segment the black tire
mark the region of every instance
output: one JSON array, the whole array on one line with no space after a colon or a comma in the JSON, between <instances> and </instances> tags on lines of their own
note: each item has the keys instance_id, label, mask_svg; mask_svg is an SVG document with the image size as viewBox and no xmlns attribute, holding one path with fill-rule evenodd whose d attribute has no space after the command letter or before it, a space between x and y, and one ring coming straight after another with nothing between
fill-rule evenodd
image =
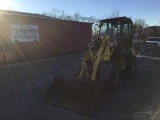
<instances>
[{"instance_id":1,"label":"black tire","mask_svg":"<svg viewBox=\"0 0 160 120\"><path fill-rule=\"evenodd\" d=\"M81 68L78 66L74 66L72 70L72 77L76 78L77 77L79 76Z\"/></svg>"},{"instance_id":2,"label":"black tire","mask_svg":"<svg viewBox=\"0 0 160 120\"><path fill-rule=\"evenodd\" d=\"M118 88L118 84L121 78L121 71L119 65L120 64L114 63L103 63L100 65L98 77L100 78L98 78L102 83L103 89L105 92L109 92L114 91Z\"/></svg>"},{"instance_id":3,"label":"black tire","mask_svg":"<svg viewBox=\"0 0 160 120\"><path fill-rule=\"evenodd\" d=\"M127 60L126 63L125 75L126 74L125 76L128 78L134 78L135 75L137 70L137 60L135 56L132 56L132 58Z\"/></svg>"}]
</instances>

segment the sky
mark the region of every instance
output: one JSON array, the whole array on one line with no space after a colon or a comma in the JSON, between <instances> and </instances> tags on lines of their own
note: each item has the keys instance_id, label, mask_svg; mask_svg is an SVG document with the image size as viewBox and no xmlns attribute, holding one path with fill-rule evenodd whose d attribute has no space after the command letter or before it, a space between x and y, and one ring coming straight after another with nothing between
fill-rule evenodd
<instances>
[{"instance_id":1,"label":"sky","mask_svg":"<svg viewBox=\"0 0 160 120\"><path fill-rule=\"evenodd\" d=\"M134 20L138 18L144 19L147 24L152 25L160 25L160 0L0 0L0 9L5 9L23 12L36 13L41 14L44 12L51 12L53 8L54 9L63 10L67 13L71 15L78 11L82 16L87 17L94 16L98 18L104 17L106 16L110 16L113 11L119 11L120 15L118 16L125 16L130 17Z\"/></svg>"}]
</instances>

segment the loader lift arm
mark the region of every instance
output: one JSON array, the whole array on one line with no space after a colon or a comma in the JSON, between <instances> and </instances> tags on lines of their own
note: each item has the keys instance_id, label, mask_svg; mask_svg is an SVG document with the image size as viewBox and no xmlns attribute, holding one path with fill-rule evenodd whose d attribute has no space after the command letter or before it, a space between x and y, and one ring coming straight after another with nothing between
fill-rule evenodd
<instances>
[{"instance_id":1,"label":"loader lift arm","mask_svg":"<svg viewBox=\"0 0 160 120\"><path fill-rule=\"evenodd\" d=\"M94 43L91 47L90 45L88 49L86 52L82 62L82 68L80 72L79 78L83 78L86 79L86 78L92 81L95 81L96 79L97 72L98 66L101 61L106 61L110 60L110 57L113 52L113 48L110 48L110 40L108 36L106 37L104 37L98 38L97 43ZM91 64L93 65L89 68L92 70L85 70L90 67L86 65L90 65ZM94 50L97 49L97 48L98 47L98 49L99 50ZM97 45L99 46L96 45L99 44Z\"/></svg>"}]
</instances>

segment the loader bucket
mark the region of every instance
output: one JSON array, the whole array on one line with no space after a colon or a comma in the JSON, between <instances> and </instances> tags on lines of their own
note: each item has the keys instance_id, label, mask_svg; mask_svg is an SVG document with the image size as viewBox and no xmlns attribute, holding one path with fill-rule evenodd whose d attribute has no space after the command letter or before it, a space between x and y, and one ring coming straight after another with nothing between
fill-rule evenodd
<instances>
[{"instance_id":1,"label":"loader bucket","mask_svg":"<svg viewBox=\"0 0 160 120\"><path fill-rule=\"evenodd\" d=\"M63 77L57 76L53 81L46 93L45 98L46 102L48 103L72 110L86 115L92 115L95 110L102 104L104 99L104 95L103 91L101 87L101 83L99 82L93 82L76 78Z\"/></svg>"}]
</instances>

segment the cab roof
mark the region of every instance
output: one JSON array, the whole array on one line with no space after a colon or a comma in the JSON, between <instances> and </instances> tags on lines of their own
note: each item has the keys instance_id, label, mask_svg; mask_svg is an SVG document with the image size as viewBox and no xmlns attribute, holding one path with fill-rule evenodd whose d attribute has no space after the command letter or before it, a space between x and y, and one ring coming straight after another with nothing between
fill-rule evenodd
<instances>
[{"instance_id":1,"label":"cab roof","mask_svg":"<svg viewBox=\"0 0 160 120\"><path fill-rule=\"evenodd\" d=\"M118 24L122 23L125 24L129 23L133 23L133 22L130 18L126 17L119 17L115 18L112 18L100 20L100 22L106 22L107 23L108 22L114 24Z\"/></svg>"}]
</instances>

